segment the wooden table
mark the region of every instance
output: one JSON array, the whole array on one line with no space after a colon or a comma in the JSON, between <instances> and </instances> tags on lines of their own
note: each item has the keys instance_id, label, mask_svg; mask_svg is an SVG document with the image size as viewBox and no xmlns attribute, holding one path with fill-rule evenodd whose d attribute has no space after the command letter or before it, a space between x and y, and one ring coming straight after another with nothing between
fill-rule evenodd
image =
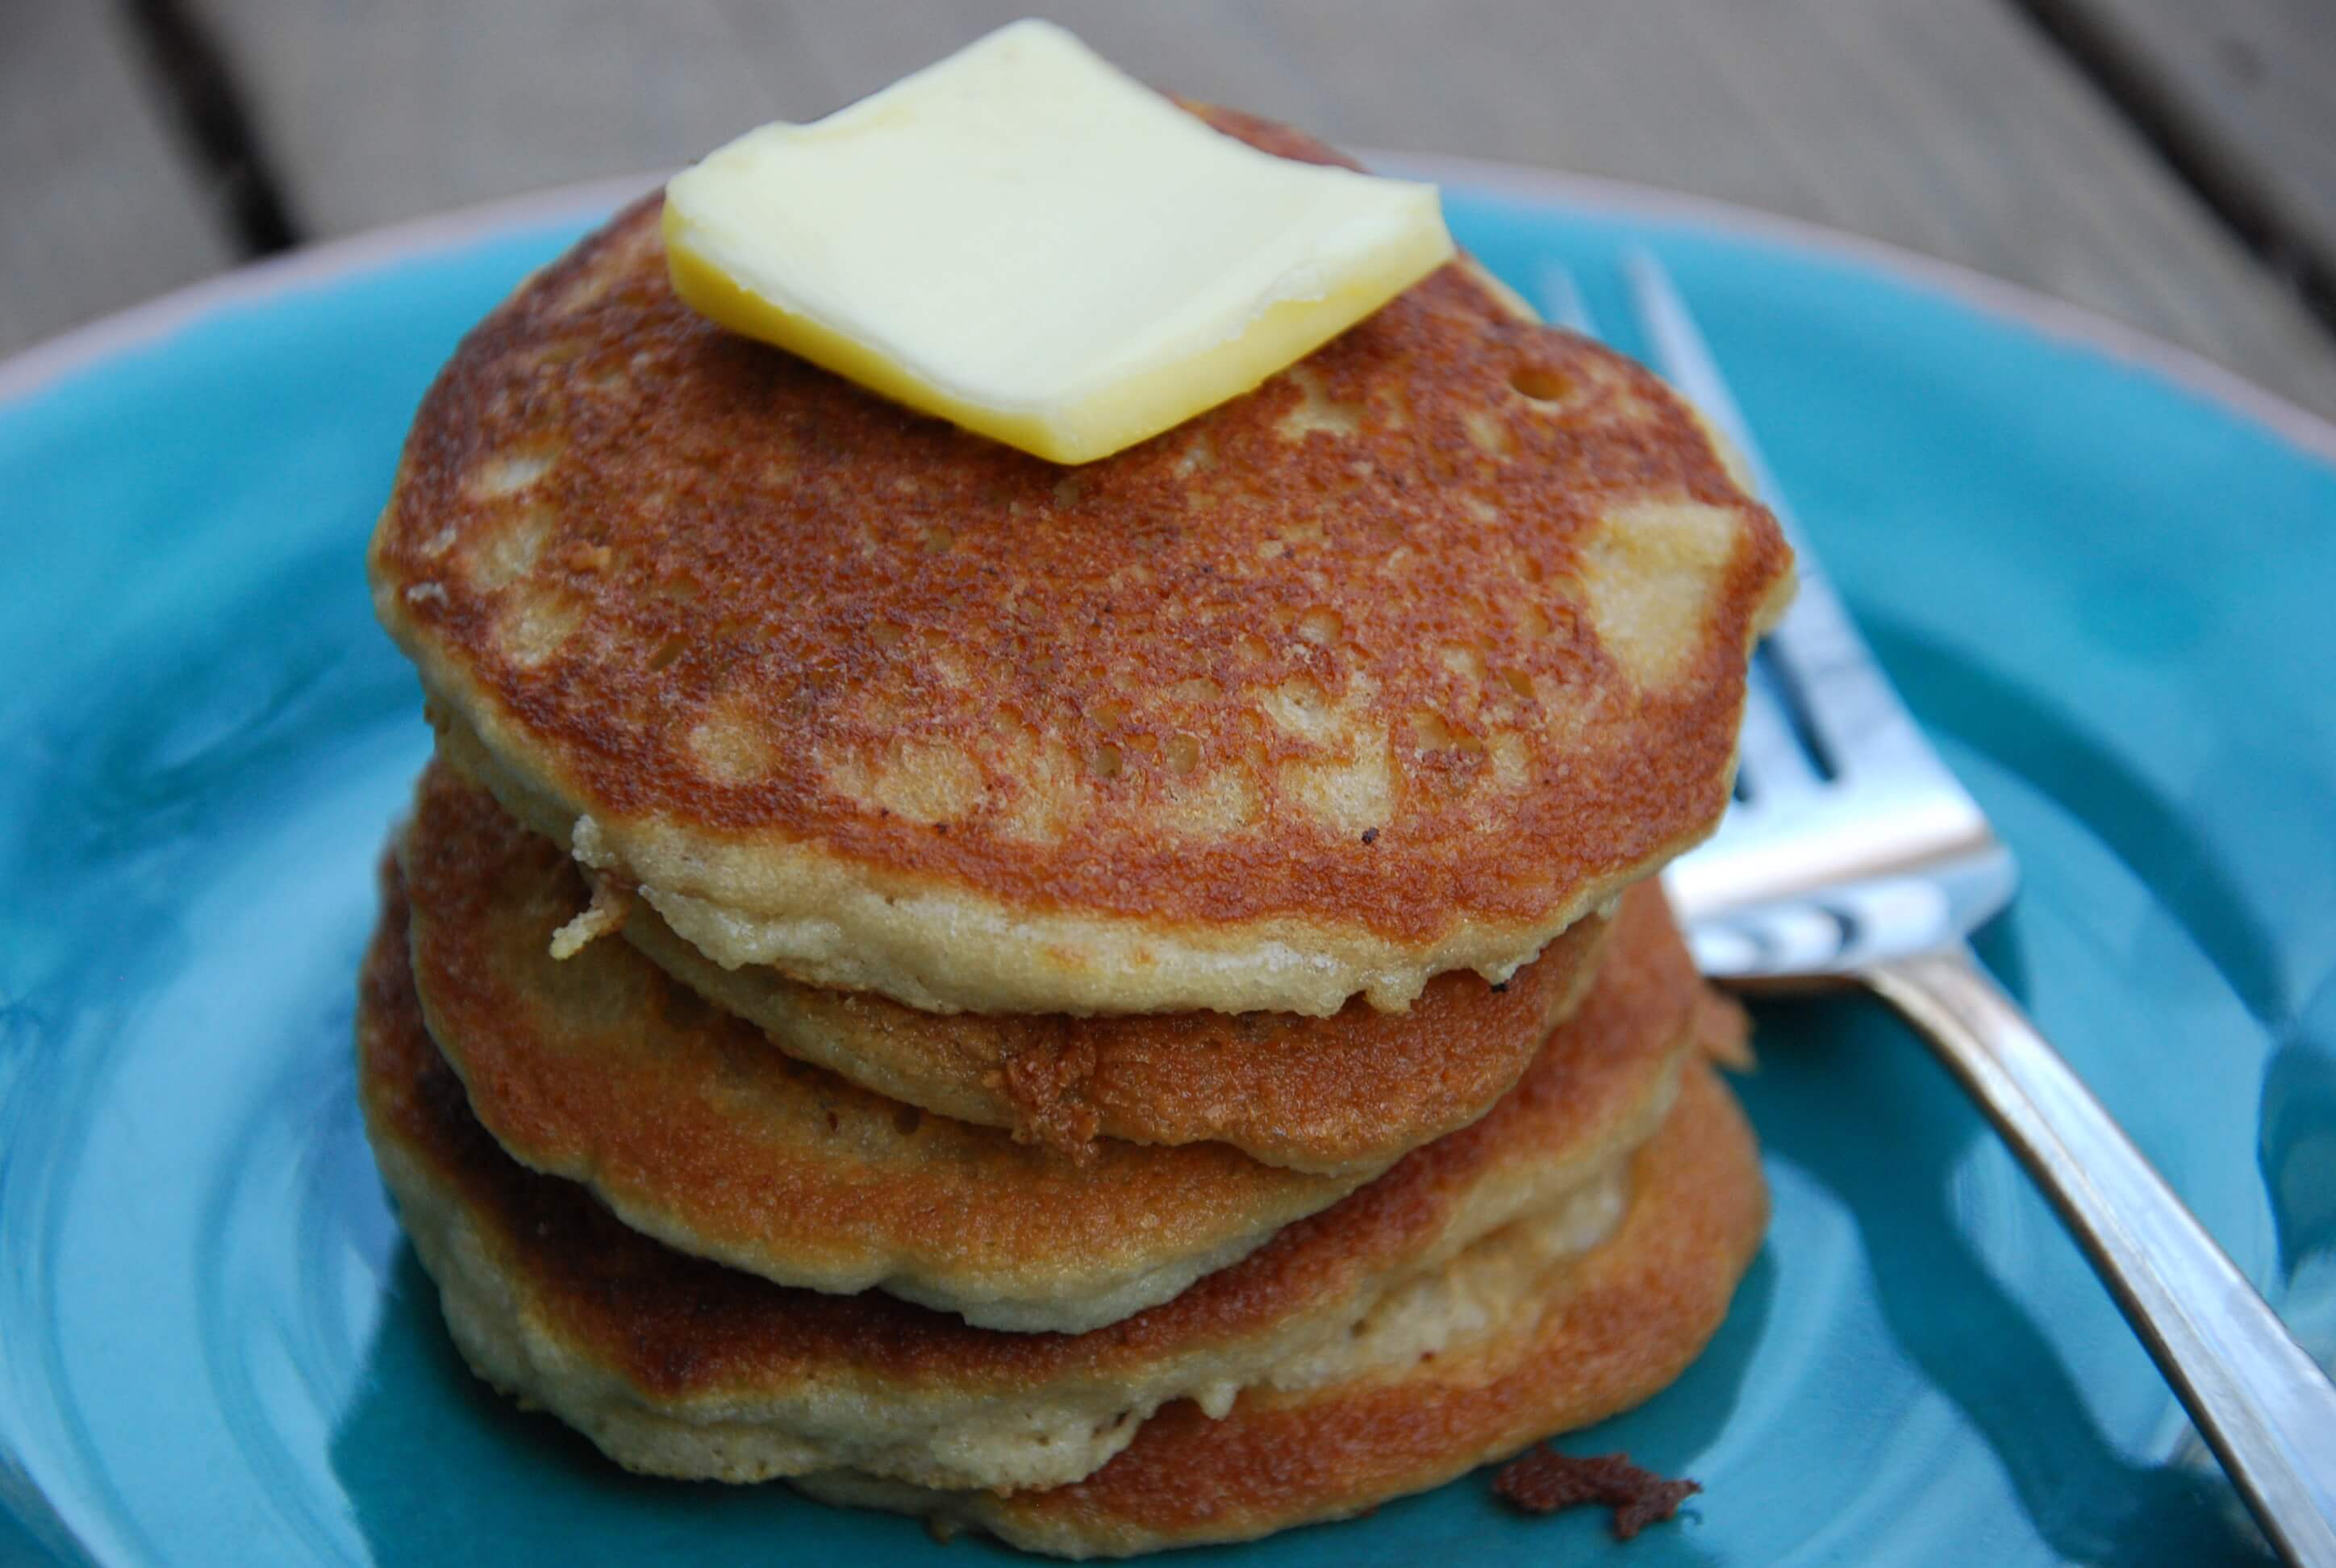
<instances>
[{"instance_id":1,"label":"wooden table","mask_svg":"<svg viewBox=\"0 0 2336 1568\"><path fill-rule=\"evenodd\" d=\"M1151 82L1284 118L1344 143L1514 160L1700 192L1896 242L2098 309L2216 360L2326 416L2336 406L2336 9L2315 0L28 0L0 10L0 352L272 248L589 175L669 168L766 119L815 117L1031 8L1056 16Z\"/></svg>"}]
</instances>

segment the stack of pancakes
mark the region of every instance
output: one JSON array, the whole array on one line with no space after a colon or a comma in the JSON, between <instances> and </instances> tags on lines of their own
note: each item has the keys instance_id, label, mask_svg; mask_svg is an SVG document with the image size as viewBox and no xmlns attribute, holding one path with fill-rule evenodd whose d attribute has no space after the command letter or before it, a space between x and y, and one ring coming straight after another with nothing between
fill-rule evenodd
<instances>
[{"instance_id":1,"label":"stack of pancakes","mask_svg":"<svg viewBox=\"0 0 2336 1568\"><path fill-rule=\"evenodd\" d=\"M370 558L378 612L421 671L439 745L390 866L358 1014L362 1094L377 1156L458 1344L481 1375L646 1473L792 1483L821 1497L917 1512L1066 1555L1237 1538L1358 1511L1642 1399L1678 1375L1719 1322L1766 1213L1750 1135L1708 1062L1742 1052L1741 1016L1702 989L1650 875L1715 825L1726 800L1747 649L1789 593L1789 554L1691 411L1635 365L1540 325L1473 263L1454 264L1254 392L1100 463L1063 469L922 417L690 315L669 291L652 200L535 277L467 339L423 403ZM1211 110L1218 125L1286 157L1329 156L1289 131Z\"/></svg>"}]
</instances>

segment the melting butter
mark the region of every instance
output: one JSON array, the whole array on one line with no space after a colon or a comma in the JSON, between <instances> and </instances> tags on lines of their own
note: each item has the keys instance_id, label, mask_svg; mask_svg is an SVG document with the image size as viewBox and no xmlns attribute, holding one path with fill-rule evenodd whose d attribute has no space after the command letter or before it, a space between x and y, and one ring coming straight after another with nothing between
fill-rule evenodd
<instances>
[{"instance_id":1,"label":"melting butter","mask_svg":"<svg viewBox=\"0 0 2336 1568\"><path fill-rule=\"evenodd\" d=\"M1215 131L1112 67L1059 26L1033 20L1015 23L861 102L813 124L768 124L722 148L668 183L663 225L673 281L684 303L732 330L780 346L900 402L1061 463L1089 462L1139 442L1250 389L1380 307L1454 255L1435 187L1276 159Z\"/></svg>"}]
</instances>

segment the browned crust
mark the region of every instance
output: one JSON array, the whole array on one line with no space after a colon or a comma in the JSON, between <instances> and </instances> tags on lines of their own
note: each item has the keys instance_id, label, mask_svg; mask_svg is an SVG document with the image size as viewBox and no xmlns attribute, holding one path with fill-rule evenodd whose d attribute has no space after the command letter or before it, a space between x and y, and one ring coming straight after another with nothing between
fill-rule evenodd
<instances>
[{"instance_id":1,"label":"browned crust","mask_svg":"<svg viewBox=\"0 0 2336 1568\"><path fill-rule=\"evenodd\" d=\"M628 1228L575 1184L517 1166L472 1115L462 1084L429 1039L403 945L403 891L387 889L390 915L375 936L361 976L358 1033L360 1093L376 1138L391 1137L455 1191L530 1293L530 1318L654 1400L860 1378L1016 1388L1055 1378L1102 1377L1192 1348L1258 1334L1314 1300L1352 1289L1425 1248L1484 1174L1506 1160L1555 1158L1612 1123L1668 1068L1704 989L1657 894L1632 899L1591 996L1514 1088L1482 1119L1407 1156L1382 1177L1330 1208L1288 1225L1259 1250L1159 1306L1084 1335L1001 1333L877 1293L842 1297L787 1287L669 1251Z\"/></svg>"},{"instance_id":2,"label":"browned crust","mask_svg":"<svg viewBox=\"0 0 2336 1568\"><path fill-rule=\"evenodd\" d=\"M1573 924L1534 960L1497 988L1467 972L1438 976L1406 1013L1385 1013L1357 998L1328 1019L1285 1014L1194 1012L1079 1018L1062 1015L930 1015L871 994L827 993L827 1006L853 1013L884 1035L887 1045L953 1076L958 1086L1003 1091L996 1119L1056 1147L1077 1149L1096 1136L1171 1144L1221 1139L1270 1163L1313 1170L1385 1162L1475 1118L1513 1083L1588 989L1611 922L1596 914Z\"/></svg>"},{"instance_id":3,"label":"browned crust","mask_svg":"<svg viewBox=\"0 0 2336 1568\"><path fill-rule=\"evenodd\" d=\"M1016 1127L1055 1144L1094 1135L1171 1144L1222 1139L1269 1162L1314 1169L1383 1162L1471 1121L1517 1080L1550 1034L1588 993L1611 921L1597 913L1577 921L1500 987L1465 971L1436 976L1405 1013L1383 1012L1358 998L1327 1019L1284 1014L1192 1012L1076 1019L1057 1015L958 1015L950 1047L1001 1066ZM938 1035L948 1023L871 995L852 1000L906 1031Z\"/></svg>"},{"instance_id":4,"label":"browned crust","mask_svg":"<svg viewBox=\"0 0 2336 1568\"><path fill-rule=\"evenodd\" d=\"M813 988L763 969L724 970L638 904L624 929L641 950L718 1006L762 1024L781 1048L838 1071L876 1091L958 1118L1011 1128L1017 1136L1083 1157L1097 1137L1169 1144L1222 1140L1269 1164L1338 1174L1377 1170L1416 1145L1473 1120L1516 1079L1553 1029L1586 995L1612 922L1605 914L1584 916L1499 987L1464 970L1436 976L1406 1012L1384 1012L1358 998L1327 1018L1265 1012L1109 1015L928 1013L873 994Z\"/></svg>"},{"instance_id":5,"label":"browned crust","mask_svg":"<svg viewBox=\"0 0 2336 1568\"><path fill-rule=\"evenodd\" d=\"M1735 485L1689 410L1643 369L1589 341L1517 320L1459 265L1445 268L1304 361L1304 379L1365 421L1353 436L1287 442L1276 430L1306 396L1296 372L1076 474L900 408L784 354L722 332L677 304L667 284L651 198L545 270L469 336L422 405L370 560L391 629L428 666L462 674L445 696L526 741L538 783L604 821L676 823L730 847L810 845L874 877L972 891L1017 911L1079 910L1179 928L1323 919L1424 947L1469 922L1533 931L1698 838L1723 808L1749 639L1789 570L1774 520ZM1736 512L1743 525L1691 655L1660 689L1640 689L1598 640L1578 594L1585 537L1601 510L1648 498L1689 500ZM1260 720L1252 695L1305 683L1387 734L1390 805L1369 838L1301 811L1283 768L1355 760ZM834 789L832 766L881 767L906 743L951 747L979 773L975 803L939 825ZM443 570L538 506L550 531L521 579L490 589ZM691 727L717 706L776 743L751 777L722 782L686 745ZM1251 807L1234 829L1196 835L1169 826L1189 787L1173 762L1247 782ZM482 461L550 435L567 455L525 496L481 502L462 488ZM507 658L499 641L522 591L579 628L531 667ZM1026 766L1032 747L1058 747L1079 775L1069 812ZM1327 157L1317 143L1243 116L1216 122L1286 156ZM1490 414L1506 433L1502 453L1470 439L1469 419ZM1496 783L1501 736L1520 745L1514 784Z\"/></svg>"},{"instance_id":6,"label":"browned crust","mask_svg":"<svg viewBox=\"0 0 2336 1568\"><path fill-rule=\"evenodd\" d=\"M1754 1139L1738 1106L1708 1066L1690 1066L1673 1115L1633 1160L1634 1200L1617 1232L1572 1268L1531 1332L1502 1335L1392 1378L1297 1393L1247 1390L1226 1417L1212 1421L1188 1401L1166 1407L1142 1426L1131 1445L1092 1477L1066 1486L968 1503L974 1522L1037 1550L1115 1554L1202 1542L1247 1539L1307 1522L1352 1515L1389 1498L1426 1488L1552 1432L1584 1426L1641 1402L1672 1382L1717 1331L1736 1286L1758 1248L1767 1210Z\"/></svg>"},{"instance_id":7,"label":"browned crust","mask_svg":"<svg viewBox=\"0 0 2336 1568\"><path fill-rule=\"evenodd\" d=\"M1630 1463L1626 1453L1591 1456L1569 1455L1545 1444L1530 1448L1501 1469L1494 1477L1493 1492L1523 1514L1544 1514L1592 1504L1611 1509L1610 1530L1617 1540L1630 1540L1647 1525L1669 1520L1683 1502L1702 1489L1693 1478L1669 1478Z\"/></svg>"},{"instance_id":8,"label":"browned crust","mask_svg":"<svg viewBox=\"0 0 2336 1568\"><path fill-rule=\"evenodd\" d=\"M415 989L431 1037L462 1077L473 1112L508 1152L533 1169L583 1181L631 1223L677 1247L784 1281L833 1291L881 1288L1007 1328L1085 1328L1161 1300L1360 1183L1267 1166L1219 1142L1160 1148L1112 1141L1080 1164L996 1130L925 1115L772 1049L758 1029L706 1005L623 942L602 942L563 962L549 955L550 937L581 904L583 885L568 856L508 818L483 790L437 766L424 775L399 857Z\"/></svg>"},{"instance_id":9,"label":"browned crust","mask_svg":"<svg viewBox=\"0 0 2336 1568\"><path fill-rule=\"evenodd\" d=\"M876 994L813 988L765 969L723 970L641 904L635 903L623 929L637 947L717 1006L762 1024L779 1048L836 1071L871 1090L955 1118L1010 1128L1016 1136L1085 1159L1100 1138L1166 1144L1222 1141L1270 1164L1335 1174L1374 1173L1411 1149L1475 1118L1517 1079L1552 1030L1586 996L1613 920L1596 912L1575 922L1498 987L1465 970L1436 976L1406 1012L1384 1012L1357 998L1329 1018L1262 1012L1109 1015L929 1013ZM432 829L434 783L425 783L417 832ZM501 815L481 790L479 810Z\"/></svg>"}]
</instances>

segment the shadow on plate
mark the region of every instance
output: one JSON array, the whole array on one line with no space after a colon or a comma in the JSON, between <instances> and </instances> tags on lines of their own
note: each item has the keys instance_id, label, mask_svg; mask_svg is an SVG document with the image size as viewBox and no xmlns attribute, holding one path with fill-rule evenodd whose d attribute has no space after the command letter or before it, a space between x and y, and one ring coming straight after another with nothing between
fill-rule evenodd
<instances>
[{"instance_id":1,"label":"shadow on plate","mask_svg":"<svg viewBox=\"0 0 2336 1568\"><path fill-rule=\"evenodd\" d=\"M1951 1197L1955 1169L1974 1139L1994 1136L1961 1089L1912 1035L1871 998L1850 996L1763 1004L1759 1019L1769 1044L1744 1094L1767 1147L1825 1185L1854 1218L1885 1320L1902 1351L1992 1446L2036 1530L2059 1554L2076 1561L2175 1563L2270 1559L2224 1477L2180 1464L2135 1466L2098 1427L2052 1344L1968 1242ZM2025 996L2014 910L1981 934L1981 956L2016 996ZM2053 1227L2047 1243L2075 1245Z\"/></svg>"},{"instance_id":2,"label":"shadow on plate","mask_svg":"<svg viewBox=\"0 0 2336 1568\"><path fill-rule=\"evenodd\" d=\"M400 1243L359 1398L335 1430L331 1463L354 1506L355 1521L377 1564L448 1565L470 1562L636 1560L767 1560L774 1542L803 1543L806 1504L782 1487L743 1487L661 1480L630 1475L604 1458L589 1441L550 1416L524 1411L472 1375L446 1333L434 1287L408 1244ZM824 1553L861 1552L881 1561L918 1544L922 1532L907 1520L823 1510L818 1542Z\"/></svg>"}]
</instances>

